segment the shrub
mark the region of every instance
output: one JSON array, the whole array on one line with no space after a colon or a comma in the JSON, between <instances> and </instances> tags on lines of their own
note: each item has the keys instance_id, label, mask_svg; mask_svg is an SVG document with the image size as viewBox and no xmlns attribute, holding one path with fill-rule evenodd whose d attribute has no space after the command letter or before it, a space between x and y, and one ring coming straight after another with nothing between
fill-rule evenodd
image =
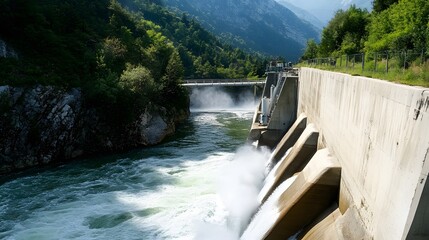
<instances>
[{"instance_id":1,"label":"shrub","mask_svg":"<svg viewBox=\"0 0 429 240\"><path fill-rule=\"evenodd\" d=\"M125 89L128 89L135 93L139 95L143 94L150 98L151 97L158 92L159 88L155 83L151 73L147 68L140 65L136 66L131 66L133 65L128 64L126 70L122 74L120 78L120 86Z\"/></svg>"}]
</instances>

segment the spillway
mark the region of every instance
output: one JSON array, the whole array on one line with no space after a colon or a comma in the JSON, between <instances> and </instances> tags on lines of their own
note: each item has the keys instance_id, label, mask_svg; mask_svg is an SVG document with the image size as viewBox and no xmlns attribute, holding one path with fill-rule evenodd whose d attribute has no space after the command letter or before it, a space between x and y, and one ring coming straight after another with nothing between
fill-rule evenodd
<instances>
[{"instance_id":1,"label":"spillway","mask_svg":"<svg viewBox=\"0 0 429 240\"><path fill-rule=\"evenodd\" d=\"M402 85L379 80L345 74L307 68L301 68L298 76L287 72L268 72L265 88L261 97L270 98L271 106L268 113L268 120L261 125L258 120L261 113L259 105L255 111L252 125L249 135L249 141L256 141L259 146L266 146L272 149L270 161L273 168L268 175L258 196L260 207L240 239L429 239L429 228L426 223L429 219L429 194L427 184L429 153L429 89Z\"/></svg>"}]
</instances>

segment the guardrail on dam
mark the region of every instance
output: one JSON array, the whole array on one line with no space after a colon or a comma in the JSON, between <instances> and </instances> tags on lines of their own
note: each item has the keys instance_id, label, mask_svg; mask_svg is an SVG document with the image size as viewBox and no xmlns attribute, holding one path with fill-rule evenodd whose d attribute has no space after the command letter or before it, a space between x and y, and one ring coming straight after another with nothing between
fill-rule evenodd
<instances>
[{"instance_id":1,"label":"guardrail on dam","mask_svg":"<svg viewBox=\"0 0 429 240\"><path fill-rule=\"evenodd\" d=\"M261 239L286 239L291 236L302 239L429 239L429 190L427 178L429 170L429 88L406 86L380 80L302 67L298 77L285 72L272 72L268 74L261 102L256 111L248 140L258 141L258 145L267 145L273 149L271 160L275 166L268 176L259 197L261 207L244 233L241 238L248 240L247 236L257 236ZM270 224L262 224L261 215L273 208L276 212L270 220Z\"/></svg>"},{"instance_id":2,"label":"guardrail on dam","mask_svg":"<svg viewBox=\"0 0 429 240\"><path fill-rule=\"evenodd\" d=\"M210 86L264 86L266 80L262 79L251 80L249 79L187 79L180 85L187 87L191 87Z\"/></svg>"}]
</instances>

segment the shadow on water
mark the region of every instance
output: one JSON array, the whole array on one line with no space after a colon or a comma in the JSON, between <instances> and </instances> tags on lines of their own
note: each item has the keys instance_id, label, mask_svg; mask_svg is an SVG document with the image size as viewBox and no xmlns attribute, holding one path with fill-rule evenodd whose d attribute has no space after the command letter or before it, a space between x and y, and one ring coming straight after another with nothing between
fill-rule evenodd
<instances>
[{"instance_id":1,"label":"shadow on water","mask_svg":"<svg viewBox=\"0 0 429 240\"><path fill-rule=\"evenodd\" d=\"M187 145L188 144L197 143L197 138L192 136L195 134L195 125L191 119L187 119L177 128L175 134L166 138L161 144L149 147L136 148L128 151L117 153L109 153L91 157L77 159L41 166L34 167L9 174L0 175L0 185L16 179L28 177L50 172L54 173L60 171L67 171L72 175L79 175L82 171L87 170L96 169L105 166L105 165L114 163L121 159L138 160L155 156L161 158L167 158L172 157L175 155L166 149L171 145L179 148ZM78 171L75 169L81 169Z\"/></svg>"}]
</instances>

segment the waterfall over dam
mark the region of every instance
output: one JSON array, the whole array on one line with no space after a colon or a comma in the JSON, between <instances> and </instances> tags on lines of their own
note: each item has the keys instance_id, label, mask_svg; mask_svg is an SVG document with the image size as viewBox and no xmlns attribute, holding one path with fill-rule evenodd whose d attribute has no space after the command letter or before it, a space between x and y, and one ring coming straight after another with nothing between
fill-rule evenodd
<instances>
[{"instance_id":1,"label":"waterfall over dam","mask_svg":"<svg viewBox=\"0 0 429 240\"><path fill-rule=\"evenodd\" d=\"M248 139L260 146L267 146L273 150L269 161L272 167L257 198L261 206L242 235L242 239L429 239L429 196L427 178L429 170L429 89L402 85L380 80L308 68L302 68L297 76L288 72L278 71L268 72L265 87L261 97L261 101L254 114L252 125Z\"/></svg>"}]
</instances>

